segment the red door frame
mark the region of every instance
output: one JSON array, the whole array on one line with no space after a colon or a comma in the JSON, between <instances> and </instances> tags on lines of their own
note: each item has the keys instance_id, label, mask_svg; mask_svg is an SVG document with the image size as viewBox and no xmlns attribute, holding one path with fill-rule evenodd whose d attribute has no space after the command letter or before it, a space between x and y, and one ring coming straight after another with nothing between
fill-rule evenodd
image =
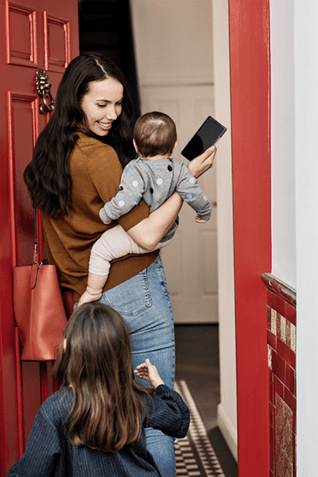
<instances>
[{"instance_id":1,"label":"red door frame","mask_svg":"<svg viewBox=\"0 0 318 477\"><path fill-rule=\"evenodd\" d=\"M269 0L229 0L231 100L232 128L234 232L235 294L236 322L238 418L238 464L240 477L269 477L269 393L266 330L266 291L261 279L262 273L271 271L271 173L270 150L270 55Z\"/></svg>"}]
</instances>

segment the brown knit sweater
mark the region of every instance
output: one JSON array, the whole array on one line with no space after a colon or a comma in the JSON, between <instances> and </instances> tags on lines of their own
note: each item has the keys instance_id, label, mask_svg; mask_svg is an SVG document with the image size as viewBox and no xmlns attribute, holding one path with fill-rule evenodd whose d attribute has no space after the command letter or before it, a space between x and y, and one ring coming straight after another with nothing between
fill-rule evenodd
<instances>
[{"instance_id":1,"label":"brown knit sweater","mask_svg":"<svg viewBox=\"0 0 318 477\"><path fill-rule=\"evenodd\" d=\"M57 265L61 286L74 290L73 299L77 301L86 288L89 258L92 245L100 237L102 233L117 224L104 225L99 218L99 211L104 204L112 199L118 191L122 172L122 167L113 148L82 133L78 133L79 137L70 158L69 164L72 181L71 208L68 216L63 214L55 219L42 214L42 219L46 249L49 263ZM104 291L114 287L134 276L151 264L157 256L158 251L142 255L128 255L118 260L113 261ZM149 215L149 209L142 200L133 210L118 220L121 226L127 231Z\"/></svg>"}]
</instances>

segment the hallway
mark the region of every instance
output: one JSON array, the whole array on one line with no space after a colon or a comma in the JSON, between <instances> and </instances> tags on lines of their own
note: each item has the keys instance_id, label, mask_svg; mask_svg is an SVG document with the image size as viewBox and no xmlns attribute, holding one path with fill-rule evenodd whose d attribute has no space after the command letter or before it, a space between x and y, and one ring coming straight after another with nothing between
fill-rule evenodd
<instances>
[{"instance_id":1,"label":"hallway","mask_svg":"<svg viewBox=\"0 0 318 477\"><path fill-rule=\"evenodd\" d=\"M237 477L237 464L226 444L217 426L217 406L220 401L219 364L218 324L206 324L202 325L175 325L176 351L176 381L185 380L196 405L205 427L210 441L221 466L226 477Z\"/></svg>"}]
</instances>

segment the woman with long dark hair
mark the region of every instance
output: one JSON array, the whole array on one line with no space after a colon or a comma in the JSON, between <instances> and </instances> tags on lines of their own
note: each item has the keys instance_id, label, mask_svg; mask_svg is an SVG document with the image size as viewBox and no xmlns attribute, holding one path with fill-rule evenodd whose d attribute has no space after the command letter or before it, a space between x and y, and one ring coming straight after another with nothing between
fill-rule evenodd
<instances>
[{"instance_id":1,"label":"woman with long dark hair","mask_svg":"<svg viewBox=\"0 0 318 477\"><path fill-rule=\"evenodd\" d=\"M72 316L66 326L62 339L57 360L54 367L54 373L61 389L44 402L39 411L32 427L24 455L8 472L7 477L23 477L40 475L44 477L74 476L79 477L145 477L161 477L151 454L146 450L145 439L145 427L151 425L174 437L184 437L188 429L190 418L188 409L179 394L165 386L156 369L148 359L136 369L135 373L150 383L151 389L143 387L135 378L132 367L128 328L124 320L117 312L106 305L95 302L80 307Z\"/></svg>"},{"instance_id":2,"label":"woman with long dark hair","mask_svg":"<svg viewBox=\"0 0 318 477\"><path fill-rule=\"evenodd\" d=\"M24 178L29 190L33 205L41 210L45 242L49 263L57 265L61 285L73 291L73 299L75 303L86 289L90 251L95 241L107 230L115 226L115 222L104 226L99 217L100 208L115 196L118 191L123 168L134 156L130 123L132 112L132 104L124 76L113 62L99 54L87 53L73 59L66 70L57 93L55 110L49 122L38 138L32 160L25 170ZM164 272L158 250L146 254L129 255L113 262L109 276L100 301L115 308L125 319L131 335L133 366L137 366L148 357L157 368L165 383L172 388L174 380L174 330L172 310ZM182 203L180 196L175 192L165 203L150 215L146 205L143 201L117 221L139 246L147 250L152 250L170 228L176 219ZM153 456L163 476L174 477L176 473L173 440L156 429L147 429L147 447ZM198 177L212 166L215 150L209 150L188 165L194 176Z\"/></svg>"}]
</instances>

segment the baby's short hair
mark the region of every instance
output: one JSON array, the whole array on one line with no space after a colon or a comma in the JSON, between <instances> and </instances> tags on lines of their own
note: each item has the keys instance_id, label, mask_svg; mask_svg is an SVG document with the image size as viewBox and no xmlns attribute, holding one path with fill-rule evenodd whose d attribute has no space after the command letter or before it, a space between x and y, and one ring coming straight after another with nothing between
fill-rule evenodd
<instances>
[{"instance_id":1,"label":"baby's short hair","mask_svg":"<svg viewBox=\"0 0 318 477\"><path fill-rule=\"evenodd\" d=\"M155 112L150 112L143 115L137 120L134 131L134 138L139 155L145 158L160 155L171 154L173 150L175 143L177 140L177 135L176 126L173 120L167 115L165 113L154 111Z\"/></svg>"}]
</instances>

